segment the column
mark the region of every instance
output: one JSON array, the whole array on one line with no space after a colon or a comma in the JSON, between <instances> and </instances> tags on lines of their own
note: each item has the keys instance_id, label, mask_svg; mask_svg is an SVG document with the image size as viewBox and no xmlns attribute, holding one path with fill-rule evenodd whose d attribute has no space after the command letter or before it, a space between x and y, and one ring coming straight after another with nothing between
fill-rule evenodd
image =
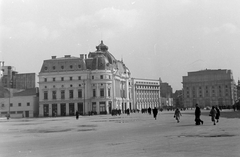
<instances>
[{"instance_id":1,"label":"column","mask_svg":"<svg viewBox=\"0 0 240 157\"><path fill-rule=\"evenodd\" d=\"M61 106L59 102L57 105L57 116L60 116L61 114Z\"/></svg>"},{"instance_id":2,"label":"column","mask_svg":"<svg viewBox=\"0 0 240 157\"><path fill-rule=\"evenodd\" d=\"M43 117L43 104L40 104L39 107L39 117Z\"/></svg>"},{"instance_id":3,"label":"column","mask_svg":"<svg viewBox=\"0 0 240 157\"><path fill-rule=\"evenodd\" d=\"M52 115L52 104L49 104L49 117L53 116Z\"/></svg>"},{"instance_id":4,"label":"column","mask_svg":"<svg viewBox=\"0 0 240 157\"><path fill-rule=\"evenodd\" d=\"M66 116L70 115L69 114L69 103L66 103Z\"/></svg>"},{"instance_id":5,"label":"column","mask_svg":"<svg viewBox=\"0 0 240 157\"><path fill-rule=\"evenodd\" d=\"M75 103L74 104L75 114L78 109L78 105L79 104Z\"/></svg>"}]
</instances>

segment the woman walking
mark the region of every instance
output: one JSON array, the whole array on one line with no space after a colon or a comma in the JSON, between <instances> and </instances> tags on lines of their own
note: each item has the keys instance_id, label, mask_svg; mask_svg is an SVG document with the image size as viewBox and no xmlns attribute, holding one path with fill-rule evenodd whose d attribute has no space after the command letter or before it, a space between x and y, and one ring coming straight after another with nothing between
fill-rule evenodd
<instances>
[{"instance_id":1,"label":"woman walking","mask_svg":"<svg viewBox=\"0 0 240 157\"><path fill-rule=\"evenodd\" d=\"M220 115L220 111L219 107L216 107L216 117L215 117L217 121L216 121L218 124Z\"/></svg>"},{"instance_id":2,"label":"woman walking","mask_svg":"<svg viewBox=\"0 0 240 157\"><path fill-rule=\"evenodd\" d=\"M212 106L212 110L211 108L209 116L211 116L211 119L214 125L216 125L215 121L216 113L217 113L214 106Z\"/></svg>"},{"instance_id":3,"label":"woman walking","mask_svg":"<svg viewBox=\"0 0 240 157\"><path fill-rule=\"evenodd\" d=\"M178 108L175 110L174 117L175 119L176 117L177 123L179 123L180 117L181 115L182 117L180 110Z\"/></svg>"}]
</instances>

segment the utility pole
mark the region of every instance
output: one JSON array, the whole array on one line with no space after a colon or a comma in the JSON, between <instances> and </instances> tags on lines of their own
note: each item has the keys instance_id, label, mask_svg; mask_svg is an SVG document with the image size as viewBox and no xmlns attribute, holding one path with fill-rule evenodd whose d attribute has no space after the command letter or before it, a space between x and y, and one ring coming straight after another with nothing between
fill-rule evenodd
<instances>
[{"instance_id":1,"label":"utility pole","mask_svg":"<svg viewBox=\"0 0 240 157\"><path fill-rule=\"evenodd\" d=\"M84 92L83 91L84 95L84 99L83 110L83 115L85 115L85 80L83 80Z\"/></svg>"}]
</instances>

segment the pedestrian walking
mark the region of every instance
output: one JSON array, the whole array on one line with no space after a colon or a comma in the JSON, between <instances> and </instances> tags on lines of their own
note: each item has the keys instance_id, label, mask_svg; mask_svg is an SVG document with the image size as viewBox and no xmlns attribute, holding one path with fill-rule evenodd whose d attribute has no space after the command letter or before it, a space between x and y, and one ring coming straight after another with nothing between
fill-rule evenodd
<instances>
[{"instance_id":1,"label":"pedestrian walking","mask_svg":"<svg viewBox=\"0 0 240 157\"><path fill-rule=\"evenodd\" d=\"M158 109L155 107L153 110L153 115L155 119L156 120L158 112Z\"/></svg>"},{"instance_id":2,"label":"pedestrian walking","mask_svg":"<svg viewBox=\"0 0 240 157\"><path fill-rule=\"evenodd\" d=\"M200 119L201 114L201 110L199 106L197 105L199 104L196 104L195 115L195 119L196 125L200 125L201 122L203 125L203 121Z\"/></svg>"},{"instance_id":3,"label":"pedestrian walking","mask_svg":"<svg viewBox=\"0 0 240 157\"><path fill-rule=\"evenodd\" d=\"M215 120L216 114L217 113L214 106L212 106L212 109L210 111L209 116L211 116L211 119L213 123L213 125L217 125L216 124Z\"/></svg>"},{"instance_id":4,"label":"pedestrian walking","mask_svg":"<svg viewBox=\"0 0 240 157\"><path fill-rule=\"evenodd\" d=\"M219 122L220 114L220 110L218 106L216 108L216 118L215 116L216 119L217 124Z\"/></svg>"},{"instance_id":5,"label":"pedestrian walking","mask_svg":"<svg viewBox=\"0 0 240 157\"><path fill-rule=\"evenodd\" d=\"M180 116L182 116L182 115L179 109L178 108L175 110L174 117L177 121L178 124L180 121Z\"/></svg>"},{"instance_id":6,"label":"pedestrian walking","mask_svg":"<svg viewBox=\"0 0 240 157\"><path fill-rule=\"evenodd\" d=\"M76 119L80 118L79 117L79 113L80 112L76 111Z\"/></svg>"},{"instance_id":7,"label":"pedestrian walking","mask_svg":"<svg viewBox=\"0 0 240 157\"><path fill-rule=\"evenodd\" d=\"M151 115L151 108L149 106L148 111L149 115Z\"/></svg>"}]
</instances>

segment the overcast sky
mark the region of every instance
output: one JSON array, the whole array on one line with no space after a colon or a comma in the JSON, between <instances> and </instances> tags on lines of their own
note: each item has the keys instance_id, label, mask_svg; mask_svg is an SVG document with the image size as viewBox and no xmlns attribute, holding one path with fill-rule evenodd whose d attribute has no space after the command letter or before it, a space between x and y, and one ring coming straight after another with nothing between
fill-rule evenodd
<instances>
[{"instance_id":1,"label":"overcast sky","mask_svg":"<svg viewBox=\"0 0 240 157\"><path fill-rule=\"evenodd\" d=\"M119 61L122 57L124 62L131 72L131 76L137 78L157 79L160 77L163 82L167 82L172 86L174 91L182 88L182 76L187 76L187 72L208 69L231 69L236 82L240 75L240 0L125 0L0 0L1 9L0 34L1 41L0 50L0 60L5 61L5 65L9 65L14 66L19 73L32 72L39 74L40 69L44 60L49 59L53 56L62 57L68 54L74 56L79 56L79 54L87 54L96 50L95 47L99 44L101 40L109 47L109 52L113 54Z\"/></svg>"}]
</instances>

